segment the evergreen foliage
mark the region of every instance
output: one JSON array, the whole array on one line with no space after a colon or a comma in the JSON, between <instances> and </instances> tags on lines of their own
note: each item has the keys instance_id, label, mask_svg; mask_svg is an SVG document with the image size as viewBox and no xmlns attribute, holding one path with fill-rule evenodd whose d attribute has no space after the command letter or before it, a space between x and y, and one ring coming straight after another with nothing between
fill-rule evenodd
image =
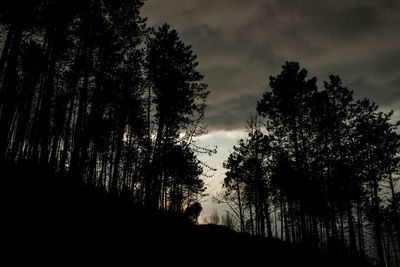
<instances>
[{"instance_id":1,"label":"evergreen foliage","mask_svg":"<svg viewBox=\"0 0 400 267\"><path fill-rule=\"evenodd\" d=\"M317 89L316 78L307 79L307 70L301 68L297 62L286 62L280 74L270 77L270 90L266 91L257 105L257 111L264 118L252 118L248 126L249 133L247 138L239 141L223 166L227 169L224 185L225 193L220 200L229 203L240 225L240 230L263 236L276 237L292 242L305 244L315 251L319 251L333 257L340 255L352 258L369 257L376 258L381 266L396 264L399 258L398 196L394 183L397 178L400 136L397 132L398 122L393 122L392 117L393 112L385 113L378 110L378 106L366 99L353 101L353 92L344 87L339 77L332 75L321 91ZM366 234L370 229L373 235Z\"/></svg>"},{"instance_id":2,"label":"evergreen foliage","mask_svg":"<svg viewBox=\"0 0 400 267\"><path fill-rule=\"evenodd\" d=\"M170 210L182 214L186 208L191 207L201 198L205 189L204 183L201 177L203 170L194 150L193 138L206 130L203 122L205 103L208 93L206 85L200 82L204 78L196 69L198 64L192 49L180 40L177 32L166 24L158 29L149 29L139 13L144 1L137 0L99 1L88 0L78 1L3 1L1 5L0 23L5 32L0 64L0 161L37 163L66 177L73 184L83 184L97 190L132 199L135 203L162 210Z\"/></svg>"}]
</instances>

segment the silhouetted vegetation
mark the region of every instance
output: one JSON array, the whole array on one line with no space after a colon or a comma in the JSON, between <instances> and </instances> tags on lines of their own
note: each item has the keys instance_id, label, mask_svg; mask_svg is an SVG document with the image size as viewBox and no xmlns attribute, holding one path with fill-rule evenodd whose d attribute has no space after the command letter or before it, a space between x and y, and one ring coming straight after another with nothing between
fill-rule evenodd
<instances>
[{"instance_id":1,"label":"silhouetted vegetation","mask_svg":"<svg viewBox=\"0 0 400 267\"><path fill-rule=\"evenodd\" d=\"M1 161L37 163L50 168L56 173L68 175L71 183L82 183L97 190L131 198L136 204L144 204L148 207L180 213L198 201L205 189L201 176L203 170L192 145L194 137L205 132L202 122L204 115L205 101L208 94L207 86L201 82L203 77L196 71L197 61L190 47L182 43L176 31L165 24L158 29L146 28L145 21L139 14L143 1L61 1L2 1L1 25L5 38L1 57L0 154Z\"/></svg>"},{"instance_id":2,"label":"silhouetted vegetation","mask_svg":"<svg viewBox=\"0 0 400 267\"><path fill-rule=\"evenodd\" d=\"M224 182L224 193L219 201L230 203L238 223L240 231L262 236L275 237L294 243L304 244L314 251L319 251L331 258L342 256L356 259L369 256L377 259L381 266L397 266L399 258L400 234L398 224L398 194L395 189L394 182L398 174L400 136L396 132L399 122L392 122L391 116L394 112L384 113L378 110L378 106L366 99L354 101L352 91L344 87L338 76L331 76L329 81L324 83L323 90L318 90L316 78L307 79L307 71L294 62L286 62L280 75L270 77L270 90L266 91L257 105L257 112L265 118L252 117L248 123L248 137L236 145L224 165L228 170Z\"/></svg>"},{"instance_id":3,"label":"silhouetted vegetation","mask_svg":"<svg viewBox=\"0 0 400 267\"><path fill-rule=\"evenodd\" d=\"M0 22L2 51L0 61L0 152L1 194L6 224L3 229L12 266L26 260L29 264L117 266L142 260L146 265L179 263L193 266L211 263L230 264L284 266L296 264L312 266L352 266L363 263L371 242L365 231L372 228L376 245L374 251L381 264L397 264L400 239L398 216L398 196L394 181L397 175L399 138L391 121L391 113L385 114L367 100L353 102L351 91L343 87L339 78L333 75L323 91L318 91L315 78L307 80L305 71L296 63L287 63L280 75L271 78L272 92L266 92L256 108L266 119L267 130L263 132L260 120L254 117L249 124L249 138L240 142L224 165L228 169L223 200L231 204L235 217L228 213L221 220L233 228L237 217L240 231L254 234L237 233L229 228L215 225L195 226L202 209L199 201L204 195L203 167L210 168L197 158L198 153L212 154L216 151L197 146L194 138L207 132L203 123L206 100L209 93L197 68L198 62L190 46L184 44L176 31L166 24L156 29L147 27L140 13L143 0L71 0L5 0L0 3ZM213 219L217 224L221 219L217 213Z\"/></svg>"}]
</instances>

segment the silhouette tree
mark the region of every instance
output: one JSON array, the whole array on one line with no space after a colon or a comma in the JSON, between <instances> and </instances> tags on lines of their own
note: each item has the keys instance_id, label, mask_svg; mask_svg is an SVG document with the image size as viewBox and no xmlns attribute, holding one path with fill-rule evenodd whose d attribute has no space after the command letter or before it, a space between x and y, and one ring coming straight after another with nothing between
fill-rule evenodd
<instances>
[{"instance_id":1,"label":"silhouette tree","mask_svg":"<svg viewBox=\"0 0 400 267\"><path fill-rule=\"evenodd\" d=\"M192 147L194 136L206 132L202 122L207 94L206 85L200 82L203 77L195 69L198 63L190 47L180 41L177 32L165 25L156 31L147 28L139 11L144 2L123 0L98 2L90 0L69 2L58 0L54 1L2 1L1 22L9 31L5 37L1 63L0 143L2 160L21 161L27 160L68 176L75 185L82 184L116 195L123 195L140 203L147 197L151 197L157 207L181 213L202 197L205 188L200 176L203 171ZM147 88L154 97L151 109L154 113L146 112L142 100L147 98ZM156 127L146 124L145 119L151 116ZM179 159L182 165L177 165L171 158ZM151 188L145 186L150 180Z\"/></svg>"},{"instance_id":2,"label":"silhouette tree","mask_svg":"<svg viewBox=\"0 0 400 267\"><path fill-rule=\"evenodd\" d=\"M243 157L241 154L240 147L233 147L233 152L229 155L227 160L223 163L223 167L227 170L223 185L225 192L221 200L216 200L220 203L223 201L229 205L232 203L237 203L237 210L231 206L232 211L236 216L239 222L240 226L240 231L243 232L245 231L245 225L244 208L245 210L244 200L245 172L243 166ZM239 141L240 146L243 144L243 140Z\"/></svg>"},{"instance_id":3,"label":"silhouette tree","mask_svg":"<svg viewBox=\"0 0 400 267\"><path fill-rule=\"evenodd\" d=\"M324 90L315 94L315 103L314 112L312 115L316 129L316 143L314 155L313 168L316 172L316 176L320 181L320 185L325 193L322 197L327 202L324 208L336 207L330 210L330 214L325 214L325 216L331 217L338 213L342 222L344 212L347 213L350 248L352 255L356 255L356 245L354 224L352 208L353 202L358 200L361 196L359 190L352 161L350 144L351 144L350 126L352 107L352 92L343 86L339 77L331 75L329 83L324 81Z\"/></svg>"},{"instance_id":4,"label":"silhouette tree","mask_svg":"<svg viewBox=\"0 0 400 267\"><path fill-rule=\"evenodd\" d=\"M390 122L393 112L386 114L377 111L379 107L365 99L361 101L358 101L355 110L355 133L357 137L357 144L359 149L360 161L360 176L363 182L368 198L366 202L368 208L367 212L368 216L372 223L374 232L377 251L380 263L383 266L385 262L384 247L382 237L382 224L383 222L381 217L382 201L383 196L378 193L381 191L381 185L385 178L390 177L392 169L387 166L393 162L397 156L397 145L391 146L390 141L394 136L397 140L395 130L398 124L391 124Z\"/></svg>"},{"instance_id":5,"label":"silhouette tree","mask_svg":"<svg viewBox=\"0 0 400 267\"><path fill-rule=\"evenodd\" d=\"M394 242L393 235L385 235L390 229L398 234L398 196L394 182L394 176L397 172L399 141L397 132L398 122L392 123L392 111L386 114L377 110L378 106L366 100L353 101L352 91L346 88L339 77L331 75L322 90L317 90L316 78L307 79L307 72L294 62L286 62L280 74L270 78L271 91L265 92L262 100L258 102L257 111L264 116L265 132L260 131L258 127L250 127L249 139L239 141L223 166L228 169L224 183L225 196L220 201L228 204L238 216L243 231L246 219L253 235L263 233L263 227L267 228L269 237L275 231L275 235L290 241L303 243L332 257L344 256L355 259L365 256L366 248L374 241L380 265L394 261L398 242ZM268 222L268 209L274 212L274 223ZM366 233L372 225L373 237ZM260 215L259 208L263 206L266 211Z\"/></svg>"},{"instance_id":6,"label":"silhouette tree","mask_svg":"<svg viewBox=\"0 0 400 267\"><path fill-rule=\"evenodd\" d=\"M263 116L268 118L267 126L269 131L277 128L281 131L288 133L289 137L290 154L294 156L298 177L301 181L302 190L300 191L304 195L299 195L300 221L302 239L306 240L308 234L306 220L306 209L304 200L308 196L307 189L309 170L308 162L309 150L309 143L311 140L312 131L310 131L310 124L309 115L311 111L312 96L317 91L316 82L316 78L307 80L307 70L301 69L298 63L290 62L286 62L282 69L282 73L275 77L270 76L270 86L272 91L263 94L263 99L257 103L257 111Z\"/></svg>"},{"instance_id":7,"label":"silhouette tree","mask_svg":"<svg viewBox=\"0 0 400 267\"><path fill-rule=\"evenodd\" d=\"M30 28L35 17L37 9L37 1L24 1L3 1L0 7L0 23L5 26L8 30L0 60L0 75L1 79L0 94L0 159L4 159L8 149L11 145L9 141L12 134L13 123L18 102L18 84L19 80L18 71L18 62L21 52L21 47L23 40L23 33Z\"/></svg>"},{"instance_id":8,"label":"silhouette tree","mask_svg":"<svg viewBox=\"0 0 400 267\"><path fill-rule=\"evenodd\" d=\"M267 229L267 236L272 238L272 233L269 204L269 199L271 195L269 191L269 184L270 174L267 170L266 161L269 156L270 150L268 137L261 133L259 121L256 117L252 117L248 123L248 139L245 140L241 139L238 147L234 147L234 151L230 155L224 165L227 170L224 181L225 195L223 198L226 201L233 200L237 200L239 222L241 231L245 230L245 222L244 209L247 208L250 210L250 221L253 226L255 223L255 233L265 237L265 225ZM254 209L254 218L253 215L253 207Z\"/></svg>"},{"instance_id":9,"label":"silhouette tree","mask_svg":"<svg viewBox=\"0 0 400 267\"><path fill-rule=\"evenodd\" d=\"M162 171L161 159L166 153L166 149L180 138L180 134L187 130L186 138L191 139L194 134L198 134L197 128L200 121L204 117L205 100L209 92L206 89L206 85L200 82L203 78L196 69L198 64L190 46L186 46L183 42L179 40L179 36L175 30L170 30L169 25L165 24L149 37L147 47L148 80L154 96L152 103L155 104L155 118L156 128L154 142L151 155L149 150L148 162L150 159L153 172L149 172L146 178L146 197L145 201L147 206L156 207L159 205L159 196L161 192L162 177ZM190 129L190 126L194 126L194 130Z\"/></svg>"}]
</instances>

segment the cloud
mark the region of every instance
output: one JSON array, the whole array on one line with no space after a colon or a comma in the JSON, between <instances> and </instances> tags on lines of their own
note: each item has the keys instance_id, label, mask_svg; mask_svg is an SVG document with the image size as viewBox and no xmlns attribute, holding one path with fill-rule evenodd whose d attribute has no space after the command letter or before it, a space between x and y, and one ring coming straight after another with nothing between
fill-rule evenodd
<instances>
[{"instance_id":1,"label":"cloud","mask_svg":"<svg viewBox=\"0 0 400 267\"><path fill-rule=\"evenodd\" d=\"M400 102L398 67L400 63L400 15L400 3L394 0L343 0L329 1L307 0L254 0L250 1L234 0L148 0L143 9L144 16L148 17L148 24L156 26L166 22L178 30L183 41L191 45L199 61L199 70L203 74L211 92L208 102L209 106L206 113L210 130L223 129L229 130L242 128L247 117L255 112L256 103L268 86L268 76L278 74L285 61L298 61L309 71L309 75L318 77L319 81L327 80L330 74L338 74L349 88L354 90L356 96L367 97L384 107Z\"/></svg>"},{"instance_id":2,"label":"cloud","mask_svg":"<svg viewBox=\"0 0 400 267\"><path fill-rule=\"evenodd\" d=\"M366 98L371 100L376 103L383 108L391 106L396 102L400 101L400 75L392 80L387 82L386 84L375 84L368 81L366 77L361 76L356 80L350 84L349 83L349 88L354 88L355 92L355 97L359 99Z\"/></svg>"},{"instance_id":3,"label":"cloud","mask_svg":"<svg viewBox=\"0 0 400 267\"><path fill-rule=\"evenodd\" d=\"M245 125L246 120L252 115L256 114L256 105L258 100L261 99L261 95L246 94L242 94L238 97L234 97L225 101L221 101L218 105L209 105L208 109L207 111L208 115L207 119L210 130L226 130L243 129Z\"/></svg>"}]
</instances>

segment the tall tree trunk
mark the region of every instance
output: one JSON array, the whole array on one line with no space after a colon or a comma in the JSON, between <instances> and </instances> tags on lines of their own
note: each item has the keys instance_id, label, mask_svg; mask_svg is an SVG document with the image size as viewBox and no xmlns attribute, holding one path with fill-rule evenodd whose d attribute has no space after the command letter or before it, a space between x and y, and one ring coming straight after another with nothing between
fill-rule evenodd
<instances>
[{"instance_id":1,"label":"tall tree trunk","mask_svg":"<svg viewBox=\"0 0 400 267\"><path fill-rule=\"evenodd\" d=\"M67 161L68 153L70 147L71 125L75 103L74 99L75 93L75 86L72 90L69 102L69 107L66 124L65 127L65 132L63 138L63 145L60 162L59 163L59 168L63 174L64 170L65 172L65 166Z\"/></svg>"},{"instance_id":2,"label":"tall tree trunk","mask_svg":"<svg viewBox=\"0 0 400 267\"><path fill-rule=\"evenodd\" d=\"M378 193L378 184L376 180L375 178L371 189L372 200L371 198L372 204L372 205L374 232L375 238L377 251L379 259L380 265L381 267L385 266L385 261L383 244L382 235L382 231L380 215L379 216L380 203Z\"/></svg>"},{"instance_id":3,"label":"tall tree trunk","mask_svg":"<svg viewBox=\"0 0 400 267\"><path fill-rule=\"evenodd\" d=\"M340 228L340 234L341 246L341 250L344 255L345 252L346 243L345 239L344 222L343 213L345 212L341 211L339 212Z\"/></svg>"},{"instance_id":4,"label":"tall tree trunk","mask_svg":"<svg viewBox=\"0 0 400 267\"><path fill-rule=\"evenodd\" d=\"M298 241L296 237L295 222L296 221L294 213L293 201L292 200L288 200L289 206L289 212L291 228L291 232L292 238L291 236L292 242L296 242Z\"/></svg>"},{"instance_id":5,"label":"tall tree trunk","mask_svg":"<svg viewBox=\"0 0 400 267\"><path fill-rule=\"evenodd\" d=\"M397 240L397 245L400 250L400 230L399 219L397 202L395 190L392 176L392 172L390 172L389 175L389 183L391 191L392 197L392 203L394 224Z\"/></svg>"},{"instance_id":6,"label":"tall tree trunk","mask_svg":"<svg viewBox=\"0 0 400 267\"><path fill-rule=\"evenodd\" d=\"M358 201L357 204L357 222L358 240L358 245L361 256L362 255L365 253L364 244L364 238L363 223L362 214L361 205Z\"/></svg>"},{"instance_id":7,"label":"tall tree trunk","mask_svg":"<svg viewBox=\"0 0 400 267\"><path fill-rule=\"evenodd\" d=\"M249 202L249 208L250 218L251 234L254 236L255 235L254 222L253 210L252 207L251 202Z\"/></svg>"},{"instance_id":8,"label":"tall tree trunk","mask_svg":"<svg viewBox=\"0 0 400 267\"><path fill-rule=\"evenodd\" d=\"M21 26L17 25L13 35L12 42L9 53L5 59L7 64L4 75L3 82L1 90L0 107L0 160L6 156L6 152L9 144L9 131L14 113L15 103L15 98L17 82L17 74L18 56L19 56L23 30Z\"/></svg>"},{"instance_id":9,"label":"tall tree trunk","mask_svg":"<svg viewBox=\"0 0 400 267\"><path fill-rule=\"evenodd\" d=\"M312 233L312 244L315 250L318 251L319 245L319 239L318 224L317 215L313 213L310 216L312 227L311 225Z\"/></svg>"},{"instance_id":10,"label":"tall tree trunk","mask_svg":"<svg viewBox=\"0 0 400 267\"><path fill-rule=\"evenodd\" d=\"M61 142L61 138L65 125L65 117L67 109L67 108L66 104L60 103L58 103L58 108L54 113L54 124L52 136L52 141L50 158L49 165L53 168L57 168L60 160Z\"/></svg>"},{"instance_id":11,"label":"tall tree trunk","mask_svg":"<svg viewBox=\"0 0 400 267\"><path fill-rule=\"evenodd\" d=\"M272 227L270 218L269 213L269 205L267 201L265 201L264 204L264 215L266 220L267 232L267 237L271 238L273 237L272 232Z\"/></svg>"},{"instance_id":12,"label":"tall tree trunk","mask_svg":"<svg viewBox=\"0 0 400 267\"><path fill-rule=\"evenodd\" d=\"M354 221L352 213L352 207L350 202L348 202L344 205L346 205L346 211L348 219L348 230L349 234L350 252L352 257L358 256L357 255L357 251L355 234L354 225Z\"/></svg>"},{"instance_id":13,"label":"tall tree trunk","mask_svg":"<svg viewBox=\"0 0 400 267\"><path fill-rule=\"evenodd\" d=\"M131 151L133 140L133 130L128 130L129 134L127 146L125 156L124 169L123 167L122 179L123 187L125 191L129 191L132 196L132 187L133 183L131 175L132 161L132 155L130 151Z\"/></svg>"},{"instance_id":14,"label":"tall tree trunk","mask_svg":"<svg viewBox=\"0 0 400 267\"><path fill-rule=\"evenodd\" d=\"M295 241L293 240L291 240L290 231L289 227L288 216L289 216L287 211L286 210L286 206L285 204L283 208L284 214L284 220L285 236L285 240L291 242Z\"/></svg>"},{"instance_id":15,"label":"tall tree trunk","mask_svg":"<svg viewBox=\"0 0 400 267\"><path fill-rule=\"evenodd\" d=\"M242 206L241 195L239 182L240 181L236 180L236 188L238 201L239 211L240 228L241 233L242 232L244 232L244 224L243 211Z\"/></svg>"},{"instance_id":16,"label":"tall tree trunk","mask_svg":"<svg viewBox=\"0 0 400 267\"><path fill-rule=\"evenodd\" d=\"M27 127L30 120L34 94L35 88L39 81L38 76L40 75L37 73L26 74L26 76L22 84L22 88L26 88L24 95L23 100L19 107L20 111L19 112L18 124L16 128L15 140L13 146L12 154L11 155L11 159L16 159L17 155L19 160L23 160L24 156L24 149L26 141L27 136L29 131L32 131L32 129Z\"/></svg>"},{"instance_id":17,"label":"tall tree trunk","mask_svg":"<svg viewBox=\"0 0 400 267\"><path fill-rule=\"evenodd\" d=\"M283 240L287 240L285 239L284 238L284 223L285 213L283 209L283 199L281 196L280 207L280 239Z\"/></svg>"},{"instance_id":18,"label":"tall tree trunk","mask_svg":"<svg viewBox=\"0 0 400 267\"><path fill-rule=\"evenodd\" d=\"M114 171L112 179L111 190L110 189L111 194L117 195L118 194L118 190L119 174L120 163L122 150L123 143L123 139L125 128L125 123L126 122L122 121L119 126L117 131L116 148L114 160Z\"/></svg>"},{"instance_id":19,"label":"tall tree trunk","mask_svg":"<svg viewBox=\"0 0 400 267\"><path fill-rule=\"evenodd\" d=\"M54 29L54 33L50 33L47 35L54 35L50 38L51 42L49 46L50 51L49 56L49 62L47 71L47 75L43 89L39 119L39 130L40 152L40 164L47 164L49 159L49 140L50 122L51 100L53 94L54 88L54 81L56 69L56 65L57 57L59 53L60 45L63 34L63 30L59 25Z\"/></svg>"},{"instance_id":20,"label":"tall tree trunk","mask_svg":"<svg viewBox=\"0 0 400 267\"><path fill-rule=\"evenodd\" d=\"M152 174L151 165L151 154L152 156L151 147L152 143L151 132L151 87L152 86L148 85L147 107L147 135L145 163L146 165L146 175L144 183L144 204L146 207L150 205L151 199Z\"/></svg>"},{"instance_id":21,"label":"tall tree trunk","mask_svg":"<svg viewBox=\"0 0 400 267\"><path fill-rule=\"evenodd\" d=\"M310 241L309 235L307 230L306 221L306 213L304 205L304 203L300 202L299 201L299 206L300 212L299 217L300 215L300 222L301 238L302 242L307 244L311 242Z\"/></svg>"},{"instance_id":22,"label":"tall tree trunk","mask_svg":"<svg viewBox=\"0 0 400 267\"><path fill-rule=\"evenodd\" d=\"M337 242L339 239L338 235L337 222L336 214L333 214L331 222L332 234L332 241L334 242L331 242L332 246L329 249L333 251L336 254L338 250L337 243Z\"/></svg>"},{"instance_id":23,"label":"tall tree trunk","mask_svg":"<svg viewBox=\"0 0 400 267\"><path fill-rule=\"evenodd\" d=\"M159 119L158 127L153 155L153 160L151 166L151 173L149 181L146 182L147 187L146 189L145 202L145 206L154 209L158 207L159 191L160 184L161 164L160 164L162 149L162 141L164 133L164 118L161 116Z\"/></svg>"},{"instance_id":24,"label":"tall tree trunk","mask_svg":"<svg viewBox=\"0 0 400 267\"><path fill-rule=\"evenodd\" d=\"M87 179L87 183L89 187L97 187L96 183L97 169L98 149L98 142L96 139L98 138L95 138L92 145L90 160L89 167L89 171Z\"/></svg>"},{"instance_id":25,"label":"tall tree trunk","mask_svg":"<svg viewBox=\"0 0 400 267\"><path fill-rule=\"evenodd\" d=\"M83 84L80 90L76 123L75 125L74 144L73 150L71 158L71 165L70 170L73 175L73 177L76 181L81 182L83 178L83 172L84 166L81 164L84 164L86 160L88 141L87 136L85 136L87 119L88 92L89 82L89 76L90 68L92 60L92 44L88 44L85 40L83 43L82 55L83 73ZM93 40L89 40L90 42Z\"/></svg>"},{"instance_id":26,"label":"tall tree trunk","mask_svg":"<svg viewBox=\"0 0 400 267\"><path fill-rule=\"evenodd\" d=\"M16 27L15 23L12 23L9 27L7 34L6 40L5 41L0 59L0 78L1 78L3 73L3 69L4 69L7 57L8 57L12 39L13 39L14 33L16 29ZM1 89L0 94L0 98L2 98L3 97L2 92L3 92Z\"/></svg>"},{"instance_id":27,"label":"tall tree trunk","mask_svg":"<svg viewBox=\"0 0 400 267\"><path fill-rule=\"evenodd\" d=\"M304 175L304 168L302 158L300 155L299 145L298 138L298 131L295 116L292 120L292 127L293 135L292 139L294 144L296 163L297 172L302 178ZM301 200L300 203L300 220L301 238L302 242L306 243L310 242L308 240L308 236L306 224L306 217L305 219L306 213L304 203L303 204Z\"/></svg>"},{"instance_id":28,"label":"tall tree trunk","mask_svg":"<svg viewBox=\"0 0 400 267\"><path fill-rule=\"evenodd\" d=\"M331 246L331 242L330 225L330 221L328 217L324 219L325 228L326 234L326 244L329 251Z\"/></svg>"}]
</instances>

